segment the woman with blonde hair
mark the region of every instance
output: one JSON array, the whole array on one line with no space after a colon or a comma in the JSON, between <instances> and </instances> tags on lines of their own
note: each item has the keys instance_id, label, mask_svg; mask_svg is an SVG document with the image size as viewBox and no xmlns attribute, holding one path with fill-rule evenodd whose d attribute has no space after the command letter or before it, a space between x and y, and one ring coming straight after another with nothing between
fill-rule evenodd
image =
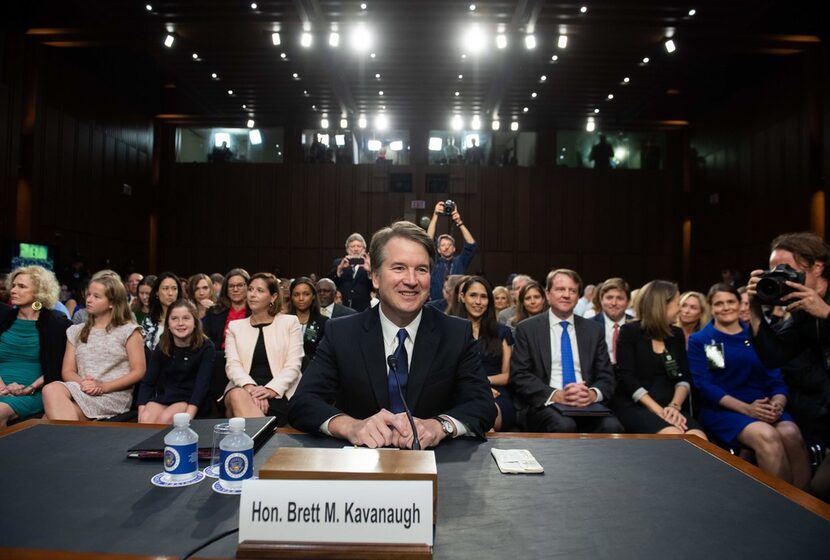
<instances>
[{"instance_id":1,"label":"woman with blonde hair","mask_svg":"<svg viewBox=\"0 0 830 560\"><path fill-rule=\"evenodd\" d=\"M711 315L708 303L705 296L701 293L694 291L686 291L680 297L680 311L674 324L682 330L685 338L687 348L689 336L700 330L708 324L711 319Z\"/></svg>"},{"instance_id":2,"label":"woman with blonde hair","mask_svg":"<svg viewBox=\"0 0 830 560\"><path fill-rule=\"evenodd\" d=\"M226 372L229 380L224 397L225 404L228 416L259 417L266 415L276 416L278 425L283 426L287 423L288 400L294 393L301 377L301 366L303 355L303 337L300 323L295 315L281 314L282 302L279 280L271 273L256 273L249 280L247 294L247 305L251 313L250 317L230 322L225 340Z\"/></svg>"},{"instance_id":3,"label":"woman with blonde hair","mask_svg":"<svg viewBox=\"0 0 830 560\"><path fill-rule=\"evenodd\" d=\"M10 420L38 414L44 411L41 390L47 383L60 379L61 366L66 344L66 329L72 325L65 314L51 309L58 300L59 286L53 273L39 266L18 267L7 278L11 308L0 304L0 428L5 427Z\"/></svg>"},{"instance_id":4,"label":"woman with blonde hair","mask_svg":"<svg viewBox=\"0 0 830 560\"><path fill-rule=\"evenodd\" d=\"M62 381L49 384L43 391L45 413L49 419L68 420L84 420L106 418L127 412L131 407L133 386L142 379L146 367L142 336L138 325L133 321L124 286L117 274L111 271L101 271L93 276L89 284L86 306L88 318L85 323L71 326L66 333L68 342L63 360Z\"/></svg>"},{"instance_id":5,"label":"woman with blonde hair","mask_svg":"<svg viewBox=\"0 0 830 560\"><path fill-rule=\"evenodd\" d=\"M515 303L509 290L504 286L498 286L493 289L493 306L497 318L501 312L510 307Z\"/></svg>"}]
</instances>

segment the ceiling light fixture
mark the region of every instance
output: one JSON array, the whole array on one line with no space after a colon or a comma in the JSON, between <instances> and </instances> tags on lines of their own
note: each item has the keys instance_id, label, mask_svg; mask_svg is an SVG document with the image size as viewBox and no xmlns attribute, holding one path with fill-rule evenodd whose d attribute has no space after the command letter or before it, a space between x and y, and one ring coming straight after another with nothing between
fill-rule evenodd
<instances>
[{"instance_id":1,"label":"ceiling light fixture","mask_svg":"<svg viewBox=\"0 0 830 560\"><path fill-rule=\"evenodd\" d=\"M320 127L323 129L328 129L329 125L329 122L327 118L322 118L320 122Z\"/></svg>"},{"instance_id":2,"label":"ceiling light fixture","mask_svg":"<svg viewBox=\"0 0 830 560\"><path fill-rule=\"evenodd\" d=\"M559 35L557 44L558 48L563 49L567 48L568 39L567 35L561 34L563 35Z\"/></svg>"},{"instance_id":3,"label":"ceiling light fixture","mask_svg":"<svg viewBox=\"0 0 830 560\"><path fill-rule=\"evenodd\" d=\"M340 127L341 129L345 129L348 128L348 120L344 118L340 119Z\"/></svg>"},{"instance_id":4,"label":"ceiling light fixture","mask_svg":"<svg viewBox=\"0 0 830 560\"><path fill-rule=\"evenodd\" d=\"M588 9L587 6L581 6L580 11L580 13L584 14L587 13Z\"/></svg>"},{"instance_id":5,"label":"ceiling light fixture","mask_svg":"<svg viewBox=\"0 0 830 560\"><path fill-rule=\"evenodd\" d=\"M630 78L626 76L626 77L623 78L623 83L628 84L630 82Z\"/></svg>"},{"instance_id":6,"label":"ceiling light fixture","mask_svg":"<svg viewBox=\"0 0 830 560\"><path fill-rule=\"evenodd\" d=\"M211 78L214 79L218 79L218 77L217 72L216 74L215 72L211 74Z\"/></svg>"},{"instance_id":7,"label":"ceiling light fixture","mask_svg":"<svg viewBox=\"0 0 830 560\"><path fill-rule=\"evenodd\" d=\"M168 48L172 47L175 41L175 37L171 34L167 34L164 40L164 46Z\"/></svg>"},{"instance_id":8,"label":"ceiling light fixture","mask_svg":"<svg viewBox=\"0 0 830 560\"><path fill-rule=\"evenodd\" d=\"M696 10L694 9L690 9L688 13L689 16L692 17L696 15Z\"/></svg>"},{"instance_id":9,"label":"ceiling light fixture","mask_svg":"<svg viewBox=\"0 0 830 560\"><path fill-rule=\"evenodd\" d=\"M465 50L473 53L477 53L483 50L486 42L484 34L481 28L478 24L473 24L464 34L462 38L462 44Z\"/></svg>"},{"instance_id":10,"label":"ceiling light fixture","mask_svg":"<svg viewBox=\"0 0 830 560\"><path fill-rule=\"evenodd\" d=\"M456 97L460 96L460 92L459 91L455 91L454 94L455 98Z\"/></svg>"},{"instance_id":11,"label":"ceiling light fixture","mask_svg":"<svg viewBox=\"0 0 830 560\"><path fill-rule=\"evenodd\" d=\"M243 109L247 109L247 105L245 104L243 104L242 107Z\"/></svg>"},{"instance_id":12,"label":"ceiling light fixture","mask_svg":"<svg viewBox=\"0 0 830 560\"><path fill-rule=\"evenodd\" d=\"M515 131L514 132L519 130L519 123L516 121L512 121L510 127L511 131Z\"/></svg>"},{"instance_id":13,"label":"ceiling light fixture","mask_svg":"<svg viewBox=\"0 0 830 560\"><path fill-rule=\"evenodd\" d=\"M381 79L381 75L380 73L376 73L375 76L376 79Z\"/></svg>"},{"instance_id":14,"label":"ceiling light fixture","mask_svg":"<svg viewBox=\"0 0 830 560\"><path fill-rule=\"evenodd\" d=\"M613 100L614 98L614 94L610 93L607 95L607 99L609 100Z\"/></svg>"},{"instance_id":15,"label":"ceiling light fixture","mask_svg":"<svg viewBox=\"0 0 830 560\"><path fill-rule=\"evenodd\" d=\"M453 130L461 130L463 126L463 121L461 116L459 115L454 115L451 121L451 126Z\"/></svg>"},{"instance_id":16,"label":"ceiling light fixture","mask_svg":"<svg viewBox=\"0 0 830 560\"><path fill-rule=\"evenodd\" d=\"M479 117L480 116L476 115L472 118L471 125L471 126L473 130L480 130L481 126L481 122Z\"/></svg>"},{"instance_id":17,"label":"ceiling light fixture","mask_svg":"<svg viewBox=\"0 0 830 560\"><path fill-rule=\"evenodd\" d=\"M286 53L282 52L280 55L281 59L285 60L287 57Z\"/></svg>"},{"instance_id":18,"label":"ceiling light fixture","mask_svg":"<svg viewBox=\"0 0 830 560\"><path fill-rule=\"evenodd\" d=\"M352 28L349 39L350 44L353 49L359 52L366 52L371 48L373 37L371 33L368 29L365 24L361 23Z\"/></svg>"},{"instance_id":19,"label":"ceiling light fixture","mask_svg":"<svg viewBox=\"0 0 830 560\"><path fill-rule=\"evenodd\" d=\"M463 78L463 74L459 74L458 77L459 80L462 80Z\"/></svg>"},{"instance_id":20,"label":"ceiling light fixture","mask_svg":"<svg viewBox=\"0 0 830 560\"><path fill-rule=\"evenodd\" d=\"M260 131L256 129L249 131L249 138L252 145L259 145L262 143L262 139ZM277 152L280 154L281 156L281 152Z\"/></svg>"},{"instance_id":21,"label":"ceiling light fixture","mask_svg":"<svg viewBox=\"0 0 830 560\"><path fill-rule=\"evenodd\" d=\"M493 131L498 131L500 128L500 121L498 120L493 120L491 124L491 127Z\"/></svg>"},{"instance_id":22,"label":"ceiling light fixture","mask_svg":"<svg viewBox=\"0 0 830 560\"><path fill-rule=\"evenodd\" d=\"M386 116L382 114L378 114L375 120L375 128L382 131L387 129L388 125L388 120Z\"/></svg>"},{"instance_id":23,"label":"ceiling light fixture","mask_svg":"<svg viewBox=\"0 0 830 560\"><path fill-rule=\"evenodd\" d=\"M278 32L273 32L271 35L272 40L272 44L275 46L279 46L281 44L281 40L280 33Z\"/></svg>"},{"instance_id":24,"label":"ceiling light fixture","mask_svg":"<svg viewBox=\"0 0 830 560\"><path fill-rule=\"evenodd\" d=\"M152 11L153 9L152 5L150 4L146 4L145 7L146 11Z\"/></svg>"},{"instance_id":25,"label":"ceiling light fixture","mask_svg":"<svg viewBox=\"0 0 830 560\"><path fill-rule=\"evenodd\" d=\"M384 94L384 92L385 91L382 90L378 91L378 95L381 96L385 95Z\"/></svg>"},{"instance_id":26,"label":"ceiling light fixture","mask_svg":"<svg viewBox=\"0 0 830 560\"><path fill-rule=\"evenodd\" d=\"M366 116L361 115L358 119L358 127L361 129L365 129L367 125L367 121L365 117Z\"/></svg>"},{"instance_id":27,"label":"ceiling light fixture","mask_svg":"<svg viewBox=\"0 0 830 560\"><path fill-rule=\"evenodd\" d=\"M193 60L199 60L199 56L198 53L193 53L192 56Z\"/></svg>"},{"instance_id":28,"label":"ceiling light fixture","mask_svg":"<svg viewBox=\"0 0 830 560\"><path fill-rule=\"evenodd\" d=\"M258 6L256 3L251 3L250 6L252 10L257 10Z\"/></svg>"},{"instance_id":29,"label":"ceiling light fixture","mask_svg":"<svg viewBox=\"0 0 830 560\"><path fill-rule=\"evenodd\" d=\"M600 111L600 109L598 108L596 108L592 111L596 114L598 114Z\"/></svg>"},{"instance_id":30,"label":"ceiling light fixture","mask_svg":"<svg viewBox=\"0 0 830 560\"><path fill-rule=\"evenodd\" d=\"M526 49L531 50L535 48L536 46L536 40L535 35L531 34L529 34L525 36L525 43Z\"/></svg>"},{"instance_id":31,"label":"ceiling light fixture","mask_svg":"<svg viewBox=\"0 0 830 560\"><path fill-rule=\"evenodd\" d=\"M522 113L527 113L529 110L529 108L525 106L526 107L523 107L522 111L524 112Z\"/></svg>"},{"instance_id":32,"label":"ceiling light fixture","mask_svg":"<svg viewBox=\"0 0 830 560\"><path fill-rule=\"evenodd\" d=\"M230 90L227 90L228 95L232 96L234 95L234 91L232 89L228 89Z\"/></svg>"},{"instance_id":33,"label":"ceiling light fixture","mask_svg":"<svg viewBox=\"0 0 830 560\"><path fill-rule=\"evenodd\" d=\"M461 56L462 59L466 59L467 57L466 53L462 53Z\"/></svg>"},{"instance_id":34,"label":"ceiling light fixture","mask_svg":"<svg viewBox=\"0 0 830 560\"><path fill-rule=\"evenodd\" d=\"M308 92L309 91L305 90L303 91L303 95L307 97L308 96Z\"/></svg>"},{"instance_id":35,"label":"ceiling light fixture","mask_svg":"<svg viewBox=\"0 0 830 560\"><path fill-rule=\"evenodd\" d=\"M535 99L537 97L537 93L536 92L532 92L530 97Z\"/></svg>"},{"instance_id":36,"label":"ceiling light fixture","mask_svg":"<svg viewBox=\"0 0 830 560\"><path fill-rule=\"evenodd\" d=\"M246 125L247 123L247 127L251 129L254 128L255 124L255 121L252 119L248 119Z\"/></svg>"},{"instance_id":37,"label":"ceiling light fixture","mask_svg":"<svg viewBox=\"0 0 830 560\"><path fill-rule=\"evenodd\" d=\"M301 40L300 42L303 47L307 48L311 47L313 39L311 33L307 32L303 32L301 35Z\"/></svg>"},{"instance_id":38,"label":"ceiling light fixture","mask_svg":"<svg viewBox=\"0 0 830 560\"><path fill-rule=\"evenodd\" d=\"M476 9L476 4L470 4L469 6L469 10L471 11L475 11Z\"/></svg>"},{"instance_id":39,"label":"ceiling light fixture","mask_svg":"<svg viewBox=\"0 0 830 560\"><path fill-rule=\"evenodd\" d=\"M551 60L554 62L558 61L558 55L552 55Z\"/></svg>"},{"instance_id":40,"label":"ceiling light fixture","mask_svg":"<svg viewBox=\"0 0 830 560\"><path fill-rule=\"evenodd\" d=\"M367 4L365 3L361 3L360 5L360 9L362 10L366 10L367 8Z\"/></svg>"},{"instance_id":41,"label":"ceiling light fixture","mask_svg":"<svg viewBox=\"0 0 830 560\"><path fill-rule=\"evenodd\" d=\"M543 82L545 82L547 78L546 75L541 75L540 77L540 81Z\"/></svg>"},{"instance_id":42,"label":"ceiling light fixture","mask_svg":"<svg viewBox=\"0 0 830 560\"><path fill-rule=\"evenodd\" d=\"M297 74L296 72L292 74L292 77L295 79L299 79L299 77L298 72Z\"/></svg>"},{"instance_id":43,"label":"ceiling light fixture","mask_svg":"<svg viewBox=\"0 0 830 560\"><path fill-rule=\"evenodd\" d=\"M589 117L586 124L586 131L589 132L593 132L595 129L595 122L593 117Z\"/></svg>"},{"instance_id":44,"label":"ceiling light fixture","mask_svg":"<svg viewBox=\"0 0 830 560\"><path fill-rule=\"evenodd\" d=\"M505 49L507 46L507 38L505 34L498 34L496 37L496 45L498 49Z\"/></svg>"},{"instance_id":45,"label":"ceiling light fixture","mask_svg":"<svg viewBox=\"0 0 830 560\"><path fill-rule=\"evenodd\" d=\"M376 54L377 53L373 52L371 53L370 54L370 58L374 59L376 58Z\"/></svg>"},{"instance_id":46,"label":"ceiling light fixture","mask_svg":"<svg viewBox=\"0 0 830 560\"><path fill-rule=\"evenodd\" d=\"M675 52L676 50L676 46L673 40L672 39L668 39L664 44L666 51L671 54Z\"/></svg>"},{"instance_id":47,"label":"ceiling light fixture","mask_svg":"<svg viewBox=\"0 0 830 560\"><path fill-rule=\"evenodd\" d=\"M329 38L329 45L333 47L339 47L340 37L339 33L335 32L331 32Z\"/></svg>"},{"instance_id":48,"label":"ceiling light fixture","mask_svg":"<svg viewBox=\"0 0 830 560\"><path fill-rule=\"evenodd\" d=\"M642 63L644 64L648 64L650 61L649 57L645 57L642 59Z\"/></svg>"}]
</instances>

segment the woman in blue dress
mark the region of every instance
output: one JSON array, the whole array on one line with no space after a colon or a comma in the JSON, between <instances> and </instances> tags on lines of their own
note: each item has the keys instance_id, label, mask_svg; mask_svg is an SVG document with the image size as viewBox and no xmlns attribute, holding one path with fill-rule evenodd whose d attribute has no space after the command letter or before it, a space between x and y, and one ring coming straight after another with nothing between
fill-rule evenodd
<instances>
[{"instance_id":1,"label":"woman in blue dress","mask_svg":"<svg viewBox=\"0 0 830 560\"><path fill-rule=\"evenodd\" d=\"M705 430L728 445L737 442L754 449L759 468L800 488L805 488L810 479L810 469L806 448L799 429L785 409L788 392L779 371L764 368L751 345L747 326L739 321L740 297L736 289L720 282L711 288L707 297L714 320L689 338L688 360L694 383L700 392L702 403L699 419Z\"/></svg>"},{"instance_id":2,"label":"woman in blue dress","mask_svg":"<svg viewBox=\"0 0 830 560\"><path fill-rule=\"evenodd\" d=\"M511 329L505 325L499 324L496 318L492 288L487 280L479 276L472 276L461 285L460 292L461 303L455 315L471 321L473 337L476 339L484 370L487 375L498 412L493 429L497 431L508 431L514 427L516 416L515 407L507 387L509 376L509 366L514 342Z\"/></svg>"},{"instance_id":3,"label":"woman in blue dress","mask_svg":"<svg viewBox=\"0 0 830 560\"><path fill-rule=\"evenodd\" d=\"M0 428L5 427L10 420L43 413L42 387L47 383L60 379L61 369L66 342L66 330L71 324L64 314L50 309L58 300L59 286L53 273L39 266L30 266L17 269L10 274L8 280L11 307L0 304Z\"/></svg>"}]
</instances>

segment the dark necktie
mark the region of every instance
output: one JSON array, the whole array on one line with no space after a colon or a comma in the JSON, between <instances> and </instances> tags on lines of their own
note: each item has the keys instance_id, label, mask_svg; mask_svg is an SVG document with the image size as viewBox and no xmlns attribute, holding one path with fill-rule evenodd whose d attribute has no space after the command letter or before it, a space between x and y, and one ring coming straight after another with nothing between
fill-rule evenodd
<instances>
[{"instance_id":1,"label":"dark necktie","mask_svg":"<svg viewBox=\"0 0 830 560\"><path fill-rule=\"evenodd\" d=\"M404 344L408 336L406 329L399 329L397 334L398 346L394 353L394 356L397 362L397 378L391 370L388 373L388 387L391 412L396 414L405 411L403 403L401 399L400 393L406 394L408 378L408 355ZM398 378L400 381L400 387L401 391L399 393L397 382Z\"/></svg>"},{"instance_id":2,"label":"dark necktie","mask_svg":"<svg viewBox=\"0 0 830 560\"><path fill-rule=\"evenodd\" d=\"M576 378L573 354L570 338L568 332L569 323L563 320L560 324L563 330L560 343L561 349L562 373L562 386L563 388L569 384L576 382Z\"/></svg>"}]
</instances>

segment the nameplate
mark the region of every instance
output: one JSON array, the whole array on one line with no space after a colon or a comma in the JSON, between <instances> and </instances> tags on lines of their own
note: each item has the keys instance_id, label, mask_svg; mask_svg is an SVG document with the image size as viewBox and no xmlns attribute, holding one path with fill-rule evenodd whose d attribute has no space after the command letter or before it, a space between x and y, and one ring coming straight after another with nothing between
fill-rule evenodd
<instances>
[{"instance_id":1,"label":"nameplate","mask_svg":"<svg viewBox=\"0 0 830 560\"><path fill-rule=\"evenodd\" d=\"M318 542L401 544L420 544L433 546L433 484L429 480L266 480L260 479L243 481L240 506L239 541Z\"/></svg>"}]
</instances>

